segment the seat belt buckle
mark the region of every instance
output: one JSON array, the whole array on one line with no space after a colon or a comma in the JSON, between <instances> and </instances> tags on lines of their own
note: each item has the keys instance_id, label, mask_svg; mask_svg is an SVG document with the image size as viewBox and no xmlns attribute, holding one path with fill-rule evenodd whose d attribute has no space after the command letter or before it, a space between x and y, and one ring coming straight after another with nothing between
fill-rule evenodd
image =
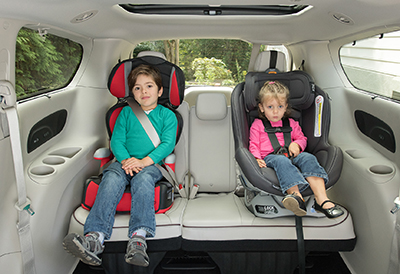
<instances>
[{"instance_id":1,"label":"seat belt buckle","mask_svg":"<svg viewBox=\"0 0 400 274\"><path fill-rule=\"evenodd\" d=\"M23 205L19 206L17 201L16 205L15 203L15 208L19 211L21 211L26 210L32 217L35 213L31 207L31 200L27 198L26 197L26 201Z\"/></svg>"}]
</instances>

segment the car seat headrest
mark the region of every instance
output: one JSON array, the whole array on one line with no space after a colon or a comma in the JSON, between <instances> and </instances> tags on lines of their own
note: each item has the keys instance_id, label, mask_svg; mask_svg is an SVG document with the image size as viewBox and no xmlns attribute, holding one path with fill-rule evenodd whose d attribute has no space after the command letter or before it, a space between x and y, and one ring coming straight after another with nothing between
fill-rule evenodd
<instances>
[{"instance_id":1,"label":"car seat headrest","mask_svg":"<svg viewBox=\"0 0 400 274\"><path fill-rule=\"evenodd\" d=\"M270 51L264 51L259 53L256 59L254 66L254 71L257 72L264 72L268 70L273 71L284 72L287 70L286 67L286 58L284 53L279 51L272 50Z\"/></svg>"},{"instance_id":2,"label":"car seat headrest","mask_svg":"<svg viewBox=\"0 0 400 274\"><path fill-rule=\"evenodd\" d=\"M147 64L158 68L161 74L163 89L163 93L157 102L162 105L176 109L183 101L185 85L185 80L183 72L179 67L158 56L150 55L145 55L145 56L124 60L115 65L109 76L108 83L108 88L111 94L118 98L124 98L129 96L133 96L131 91L129 90L127 78L132 69L141 64Z\"/></svg>"},{"instance_id":3,"label":"car seat headrest","mask_svg":"<svg viewBox=\"0 0 400 274\"><path fill-rule=\"evenodd\" d=\"M264 72L251 72L247 74L245 79L244 96L245 106L247 111L251 111L257 108L259 91L266 81L278 81L285 85L289 88L290 94L289 103L292 107L300 110L309 108L312 104L314 99L315 87L313 79L306 73L302 71L292 71L290 72L273 74L269 74Z\"/></svg>"},{"instance_id":4,"label":"car seat headrest","mask_svg":"<svg viewBox=\"0 0 400 274\"><path fill-rule=\"evenodd\" d=\"M156 56L161 58L165 60L167 60L164 54L160 52L152 51L141 51L137 56L137 57L150 56Z\"/></svg>"},{"instance_id":5,"label":"car seat headrest","mask_svg":"<svg viewBox=\"0 0 400 274\"><path fill-rule=\"evenodd\" d=\"M223 94L219 93L203 93L198 95L196 103L196 116L201 120L206 120L210 121L223 120L227 115L227 105L226 98Z\"/></svg>"}]
</instances>

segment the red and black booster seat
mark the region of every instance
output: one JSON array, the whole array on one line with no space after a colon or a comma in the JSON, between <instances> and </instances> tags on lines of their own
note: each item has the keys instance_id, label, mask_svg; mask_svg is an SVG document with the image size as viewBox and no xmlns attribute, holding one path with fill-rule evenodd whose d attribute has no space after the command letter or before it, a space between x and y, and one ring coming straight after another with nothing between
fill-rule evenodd
<instances>
[{"instance_id":1,"label":"red and black booster seat","mask_svg":"<svg viewBox=\"0 0 400 274\"><path fill-rule=\"evenodd\" d=\"M133 96L128 87L127 78L132 69L142 64L147 64L158 68L162 76L163 92L162 96L158 98L158 103L172 110L175 114L178 120L177 137L176 143L178 142L183 126L183 120L180 114L176 110L183 101L185 85L185 80L183 72L179 67L171 63L160 57L149 55L126 60L115 65L110 74L108 81L108 90L118 99L116 104L110 108L106 114L106 124L109 137L111 139L112 134L116 120L123 107L128 105L126 98ZM156 183L155 192L155 213L164 213L172 206L174 194L174 186L164 178ZM98 188L101 181L101 175L89 178L85 185L81 206L89 211L93 205L96 198ZM131 206L131 195L129 185L117 207L117 213L129 213ZM95 159L101 160L101 168L114 158L110 149L100 149L94 155ZM165 162L174 170L174 161L167 161L175 156L171 154Z\"/></svg>"}]
</instances>

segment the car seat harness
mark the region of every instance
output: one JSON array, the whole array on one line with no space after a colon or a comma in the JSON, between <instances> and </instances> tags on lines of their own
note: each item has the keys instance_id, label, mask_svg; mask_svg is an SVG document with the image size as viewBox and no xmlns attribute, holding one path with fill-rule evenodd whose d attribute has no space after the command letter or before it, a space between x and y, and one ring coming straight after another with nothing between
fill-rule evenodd
<instances>
[{"instance_id":1,"label":"car seat harness","mask_svg":"<svg viewBox=\"0 0 400 274\"><path fill-rule=\"evenodd\" d=\"M270 121L266 119L262 119L262 120L264 127L265 132L267 133L272 146L274 150L273 154L279 155L283 155L289 158L292 158L289 154L289 150L288 149L291 142L291 134L292 128L290 127L290 123L288 118L284 118L283 120L282 118L282 127L272 127ZM276 133L283 133L285 145L281 146L277 138Z\"/></svg>"}]
</instances>

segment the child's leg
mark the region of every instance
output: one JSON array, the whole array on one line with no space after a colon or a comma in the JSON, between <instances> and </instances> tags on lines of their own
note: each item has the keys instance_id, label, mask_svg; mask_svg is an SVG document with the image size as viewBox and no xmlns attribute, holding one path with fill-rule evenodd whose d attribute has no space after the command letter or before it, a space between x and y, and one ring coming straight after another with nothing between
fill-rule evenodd
<instances>
[{"instance_id":1,"label":"child's leg","mask_svg":"<svg viewBox=\"0 0 400 274\"><path fill-rule=\"evenodd\" d=\"M310 176L312 177L307 177L306 180L308 181L313 192L317 203L320 205L325 201L329 199L326 192L325 186L325 182L322 178L318 177ZM323 205L323 209L328 209L333 207L336 205L331 202L328 202Z\"/></svg>"},{"instance_id":2,"label":"child's leg","mask_svg":"<svg viewBox=\"0 0 400 274\"><path fill-rule=\"evenodd\" d=\"M148 235L154 236L155 232L155 224L154 201L154 191L155 183L161 179L162 175L159 169L154 165L152 165L145 168L134 176L131 181L131 193L132 195L131 212L129 224L129 238L137 230L142 229L146 230Z\"/></svg>"},{"instance_id":3,"label":"child's leg","mask_svg":"<svg viewBox=\"0 0 400 274\"><path fill-rule=\"evenodd\" d=\"M103 177L99 187L95 202L89 214L84 227L84 234L95 231L104 233L105 239L109 239L111 237L112 229L114 223L116 208L121 199L126 187L129 183L128 177L119 162L113 162L103 173Z\"/></svg>"},{"instance_id":4,"label":"child's leg","mask_svg":"<svg viewBox=\"0 0 400 274\"><path fill-rule=\"evenodd\" d=\"M291 160L286 157L282 155L275 155L271 154L266 156L264 160L267 166L274 169L278 178L282 193L285 194L287 193L290 194L295 191L299 194L302 188L308 187L308 182L304 178L302 174L295 165L293 165Z\"/></svg>"},{"instance_id":5,"label":"child's leg","mask_svg":"<svg viewBox=\"0 0 400 274\"><path fill-rule=\"evenodd\" d=\"M134 176L131 181L131 190L132 196L131 213L129 225L129 235L130 239L126 251L125 260L127 263L145 267L149 265L149 258L146 252L147 246L146 239L146 234L152 237L155 235L156 224L155 223L154 200L154 191L155 183L161 179L162 175L158 168L154 165L146 167Z\"/></svg>"},{"instance_id":6,"label":"child's leg","mask_svg":"<svg viewBox=\"0 0 400 274\"><path fill-rule=\"evenodd\" d=\"M100 184L96 200L85 223L84 230L84 236L74 233L69 234L64 238L63 243L64 248L69 252L80 259L84 263L92 265L101 265L102 261L98 255L102 253L104 249L103 241L105 236L108 239L111 235L116 207L121 198L127 183L130 183L126 178L125 173L118 162L115 162L104 171L104 175Z\"/></svg>"}]
</instances>

